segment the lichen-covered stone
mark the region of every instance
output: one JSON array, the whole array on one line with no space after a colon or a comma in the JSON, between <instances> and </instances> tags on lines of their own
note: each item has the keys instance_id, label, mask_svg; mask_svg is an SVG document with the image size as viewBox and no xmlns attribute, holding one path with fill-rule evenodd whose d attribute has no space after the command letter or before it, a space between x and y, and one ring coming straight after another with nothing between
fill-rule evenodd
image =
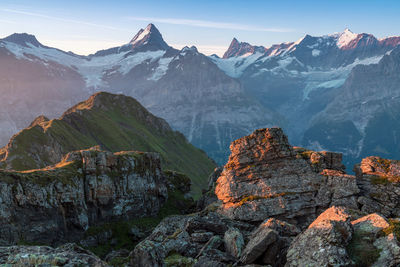
<instances>
[{"instance_id":1,"label":"lichen-covered stone","mask_svg":"<svg viewBox=\"0 0 400 267\"><path fill-rule=\"evenodd\" d=\"M244 247L244 240L243 236L239 230L235 228L230 228L225 232L224 237L224 243L226 251L231 255L236 258L240 258L242 251Z\"/></svg>"},{"instance_id":2,"label":"lichen-covered stone","mask_svg":"<svg viewBox=\"0 0 400 267\"><path fill-rule=\"evenodd\" d=\"M0 247L0 265L9 266L67 266L76 267L80 266L97 267L105 267L109 265L90 252L81 248L74 244L66 244L57 248L53 248L45 246L18 246Z\"/></svg>"},{"instance_id":3,"label":"lichen-covered stone","mask_svg":"<svg viewBox=\"0 0 400 267\"><path fill-rule=\"evenodd\" d=\"M346 246L351 239L353 230L350 222L351 216L344 208L338 207L331 207L324 212L302 233L295 238L290 247L287 253L287 262L285 266L289 267L296 266L327 266L350 266L352 262L346 251Z\"/></svg>"}]
</instances>

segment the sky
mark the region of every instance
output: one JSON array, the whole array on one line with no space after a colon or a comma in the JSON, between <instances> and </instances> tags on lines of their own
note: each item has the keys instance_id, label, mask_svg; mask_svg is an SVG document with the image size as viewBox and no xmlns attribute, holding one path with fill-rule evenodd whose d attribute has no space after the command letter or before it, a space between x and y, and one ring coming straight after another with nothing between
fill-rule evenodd
<instances>
[{"instance_id":1,"label":"sky","mask_svg":"<svg viewBox=\"0 0 400 267\"><path fill-rule=\"evenodd\" d=\"M314 1L304 0L280 1L262 0L206 0L196 1L190 0L146 1L124 0L105 1L81 0L0 0L0 39L16 32L24 32L34 34L40 42L48 46L85 55L104 49L125 44L141 29L152 23L159 29L167 43L176 48L195 45L199 51L209 55L214 53L220 55L224 53L233 38L256 45L270 46L277 43L295 41L307 34L318 36L343 31L346 27L356 33L368 32L379 38L389 36L400 35L400 1L396 0L375 1L363 0L324 0Z\"/></svg>"}]
</instances>

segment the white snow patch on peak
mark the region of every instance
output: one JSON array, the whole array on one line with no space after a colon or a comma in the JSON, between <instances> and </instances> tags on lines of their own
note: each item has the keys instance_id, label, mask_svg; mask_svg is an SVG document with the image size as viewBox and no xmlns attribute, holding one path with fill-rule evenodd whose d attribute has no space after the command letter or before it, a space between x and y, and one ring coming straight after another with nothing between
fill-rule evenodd
<instances>
[{"instance_id":1,"label":"white snow patch on peak","mask_svg":"<svg viewBox=\"0 0 400 267\"><path fill-rule=\"evenodd\" d=\"M321 51L317 49L313 49L312 52L312 56L315 57L319 56L321 52Z\"/></svg>"},{"instance_id":2,"label":"white snow patch on peak","mask_svg":"<svg viewBox=\"0 0 400 267\"><path fill-rule=\"evenodd\" d=\"M358 34L354 33L347 28L342 32L342 33L338 35L337 45L339 48L343 47L347 45L352 41L357 38Z\"/></svg>"},{"instance_id":3,"label":"white snow patch on peak","mask_svg":"<svg viewBox=\"0 0 400 267\"><path fill-rule=\"evenodd\" d=\"M250 55L246 57L233 57L225 59L217 58L213 57L209 57L217 66L229 76L235 78L237 78L241 76L247 67L248 67L256 61L261 57L263 56L263 53L256 52L256 53Z\"/></svg>"},{"instance_id":4,"label":"white snow patch on peak","mask_svg":"<svg viewBox=\"0 0 400 267\"><path fill-rule=\"evenodd\" d=\"M254 53L250 52L248 52L240 56L241 58L245 58L252 55Z\"/></svg>"},{"instance_id":5,"label":"white snow patch on peak","mask_svg":"<svg viewBox=\"0 0 400 267\"><path fill-rule=\"evenodd\" d=\"M289 52L295 51L298 45L305 39L307 35L304 36L295 42L286 49L286 51L282 54L284 55L288 53Z\"/></svg>"},{"instance_id":6,"label":"white snow patch on peak","mask_svg":"<svg viewBox=\"0 0 400 267\"><path fill-rule=\"evenodd\" d=\"M150 80L157 81L161 78L167 73L169 65L174 58L175 57L168 57L166 58L161 58L158 62L159 65L158 66L155 70L151 76L152 77L147 78L147 80Z\"/></svg>"}]
</instances>

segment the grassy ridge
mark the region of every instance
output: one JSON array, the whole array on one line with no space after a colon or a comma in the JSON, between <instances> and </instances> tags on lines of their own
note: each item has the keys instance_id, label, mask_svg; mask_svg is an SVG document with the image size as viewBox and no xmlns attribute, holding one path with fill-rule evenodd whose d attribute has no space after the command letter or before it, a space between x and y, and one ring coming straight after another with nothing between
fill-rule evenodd
<instances>
[{"instance_id":1,"label":"grassy ridge","mask_svg":"<svg viewBox=\"0 0 400 267\"><path fill-rule=\"evenodd\" d=\"M43 122L26 129L13 137L7 147L8 154L4 161L11 169L22 170L41 168L59 161L59 156L71 151L89 148L96 145L100 145L104 149L114 152L126 150L133 150L160 153L164 169L170 169L186 173L192 180L193 184L192 191L197 195L201 194L201 189L206 187L208 176L216 165L206 154L189 143L183 135L170 129L167 123L163 120L154 116L132 98L120 95L115 95L107 93L98 93L87 100L78 104L69 110L59 119Z\"/></svg>"}]
</instances>

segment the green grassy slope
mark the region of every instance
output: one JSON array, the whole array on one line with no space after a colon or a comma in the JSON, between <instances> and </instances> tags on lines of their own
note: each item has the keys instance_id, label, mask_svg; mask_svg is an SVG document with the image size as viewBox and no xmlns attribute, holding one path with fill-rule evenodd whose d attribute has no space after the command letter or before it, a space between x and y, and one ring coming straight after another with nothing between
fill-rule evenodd
<instances>
[{"instance_id":1,"label":"green grassy slope","mask_svg":"<svg viewBox=\"0 0 400 267\"><path fill-rule=\"evenodd\" d=\"M44 167L59 162L62 156L71 151L89 148L98 145L102 148L114 152L128 150L133 150L151 152L157 152L161 154L164 169L170 169L186 173L193 181L192 191L197 195L201 194L201 189L206 187L208 176L216 165L204 152L191 145L181 133L172 130L164 120L156 117L150 113L133 98L121 95L115 95L107 93L97 93L87 100L76 105L63 114L61 118L49 121L39 120L13 137L5 148L7 154L3 159L3 164L6 168L18 170L26 170Z\"/></svg>"}]
</instances>

